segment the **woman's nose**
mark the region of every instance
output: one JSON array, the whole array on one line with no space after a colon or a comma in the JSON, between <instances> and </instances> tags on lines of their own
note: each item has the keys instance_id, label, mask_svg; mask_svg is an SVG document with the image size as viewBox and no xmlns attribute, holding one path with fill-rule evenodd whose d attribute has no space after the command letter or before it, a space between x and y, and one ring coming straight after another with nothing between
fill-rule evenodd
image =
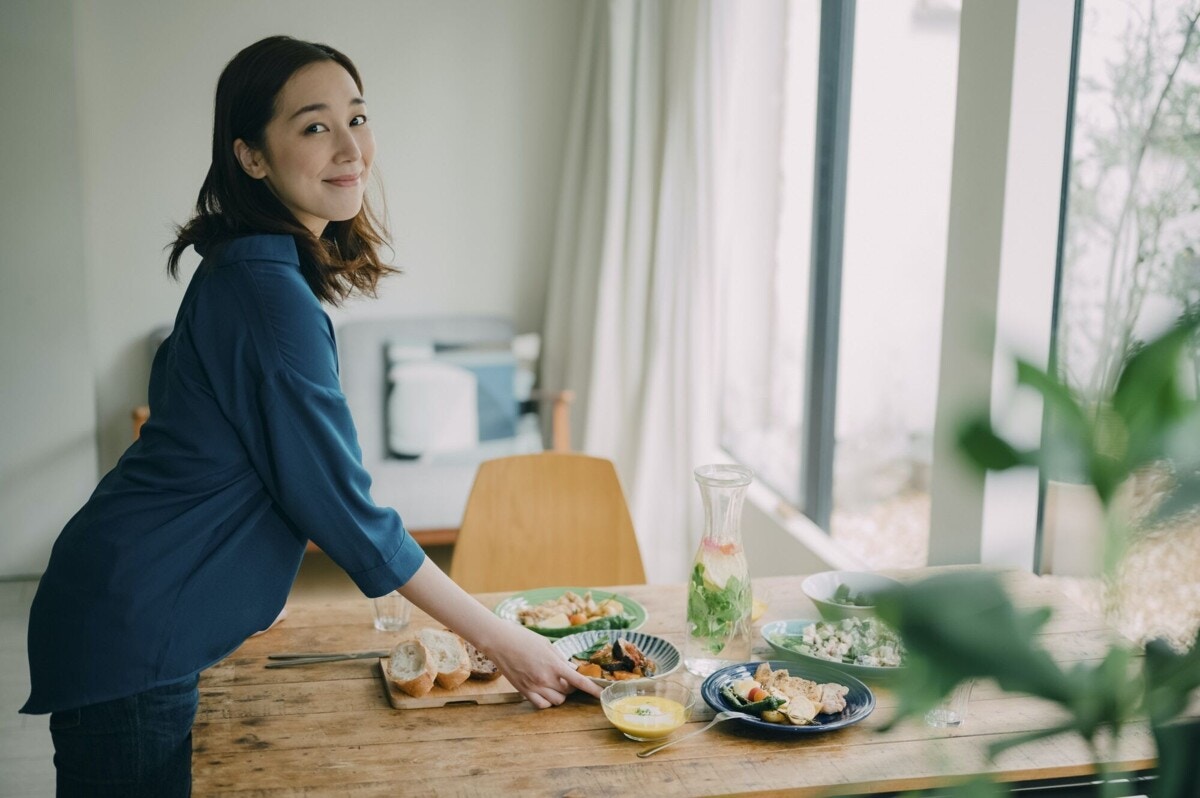
<instances>
[{"instance_id":1,"label":"woman's nose","mask_svg":"<svg viewBox=\"0 0 1200 798\"><path fill-rule=\"evenodd\" d=\"M335 156L336 160L340 162L352 162L358 160L362 157L361 149L357 140L353 133L350 129L342 129L339 134Z\"/></svg>"}]
</instances>

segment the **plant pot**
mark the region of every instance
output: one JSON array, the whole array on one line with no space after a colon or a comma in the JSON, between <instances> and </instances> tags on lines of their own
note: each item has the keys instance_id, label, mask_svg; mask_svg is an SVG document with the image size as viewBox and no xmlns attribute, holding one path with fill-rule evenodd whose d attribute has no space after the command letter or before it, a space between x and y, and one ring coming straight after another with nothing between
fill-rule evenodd
<instances>
[{"instance_id":1,"label":"plant pot","mask_svg":"<svg viewBox=\"0 0 1200 798\"><path fill-rule=\"evenodd\" d=\"M1200 748L1200 719L1191 719L1186 721L1174 723L1154 729L1158 755L1158 779L1151 794L1153 798L1194 798L1200 779L1200 759L1196 755Z\"/></svg>"},{"instance_id":2,"label":"plant pot","mask_svg":"<svg viewBox=\"0 0 1200 798\"><path fill-rule=\"evenodd\" d=\"M1053 575L1092 577L1100 575L1103 570L1105 538L1105 518L1103 506L1093 485L1053 480L1047 481L1043 516L1042 541L1042 572Z\"/></svg>"}]
</instances>

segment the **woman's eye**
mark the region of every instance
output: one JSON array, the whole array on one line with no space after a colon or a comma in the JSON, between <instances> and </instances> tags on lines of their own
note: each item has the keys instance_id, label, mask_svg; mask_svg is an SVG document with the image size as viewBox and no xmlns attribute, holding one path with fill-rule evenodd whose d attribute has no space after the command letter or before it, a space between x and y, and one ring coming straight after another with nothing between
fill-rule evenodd
<instances>
[{"instance_id":1,"label":"woman's eye","mask_svg":"<svg viewBox=\"0 0 1200 798\"><path fill-rule=\"evenodd\" d=\"M367 116L361 114L356 116L352 119L350 124L353 126L364 125L367 121Z\"/></svg>"},{"instance_id":2,"label":"woman's eye","mask_svg":"<svg viewBox=\"0 0 1200 798\"><path fill-rule=\"evenodd\" d=\"M306 128L305 131L307 133L315 133L322 132L328 130L328 129L324 124L320 123L314 123Z\"/></svg>"}]
</instances>

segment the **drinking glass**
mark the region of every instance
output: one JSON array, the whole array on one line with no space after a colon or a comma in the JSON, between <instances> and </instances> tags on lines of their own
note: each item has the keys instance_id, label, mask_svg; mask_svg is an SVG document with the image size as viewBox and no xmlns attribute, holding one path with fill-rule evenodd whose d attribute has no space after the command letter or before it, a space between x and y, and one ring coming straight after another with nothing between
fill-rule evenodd
<instances>
[{"instance_id":1,"label":"drinking glass","mask_svg":"<svg viewBox=\"0 0 1200 798\"><path fill-rule=\"evenodd\" d=\"M399 631L409 624L412 608L411 603L396 591L392 592L380 597L372 599L375 618L374 623L375 628L381 631Z\"/></svg>"}]
</instances>

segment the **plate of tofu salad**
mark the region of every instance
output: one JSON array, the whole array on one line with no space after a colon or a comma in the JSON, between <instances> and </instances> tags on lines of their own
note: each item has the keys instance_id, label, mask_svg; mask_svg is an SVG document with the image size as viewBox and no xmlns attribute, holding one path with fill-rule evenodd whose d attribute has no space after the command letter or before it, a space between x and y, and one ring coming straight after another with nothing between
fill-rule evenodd
<instances>
[{"instance_id":1,"label":"plate of tofu salad","mask_svg":"<svg viewBox=\"0 0 1200 798\"><path fill-rule=\"evenodd\" d=\"M807 619L774 621L763 626L761 632L763 637L781 656L809 663L827 665L845 673L867 680L886 680L904 666L904 647L897 633L877 618L848 618L834 621L820 621Z\"/></svg>"},{"instance_id":2,"label":"plate of tofu salad","mask_svg":"<svg viewBox=\"0 0 1200 798\"><path fill-rule=\"evenodd\" d=\"M752 717L737 719L744 725L787 735L827 732L857 723L871 714L876 704L873 692L858 679L823 665L771 660L736 664L720 669L708 677L701 686L701 694L707 704L716 712L731 710L746 713Z\"/></svg>"},{"instance_id":3,"label":"plate of tofu salad","mask_svg":"<svg viewBox=\"0 0 1200 798\"><path fill-rule=\"evenodd\" d=\"M628 597L606 591L575 587L555 587L528 590L516 593L500 602L494 609L495 614L551 638L559 638L585 631L616 629L636 630L645 623L647 615L643 606Z\"/></svg>"}]
</instances>

